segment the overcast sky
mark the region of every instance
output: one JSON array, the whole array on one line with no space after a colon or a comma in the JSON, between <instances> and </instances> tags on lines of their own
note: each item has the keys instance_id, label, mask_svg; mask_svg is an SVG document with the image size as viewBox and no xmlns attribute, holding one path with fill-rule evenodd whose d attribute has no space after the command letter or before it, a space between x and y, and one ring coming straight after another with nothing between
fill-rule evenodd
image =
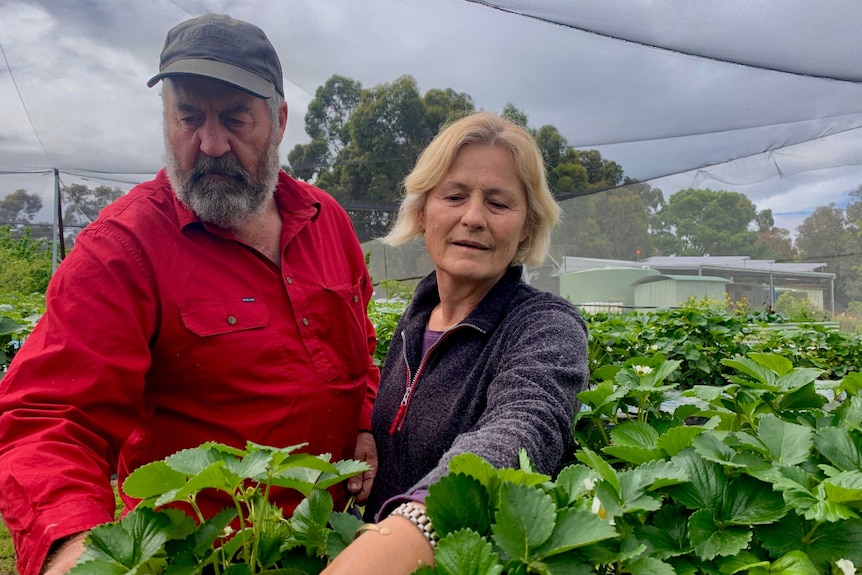
<instances>
[{"instance_id":1,"label":"overcast sky","mask_svg":"<svg viewBox=\"0 0 862 575\"><path fill-rule=\"evenodd\" d=\"M144 83L156 72L166 31L185 18L205 12L223 12L258 24L268 35L281 56L289 114L288 129L282 147L282 161L294 144L306 141L303 114L316 89L335 73L350 77L370 87L411 73L423 93L437 87L469 93L479 108L499 112L509 101L528 114L531 128L553 123L573 146L598 148L605 157L618 161L628 176L650 181L668 193L690 186L741 191L761 209L772 208L778 225L793 231L815 207L833 202L843 206L862 181L862 88L856 83L765 70L656 49L537 20L464 0L175 0L0 0L0 41L5 59L0 59L0 172L59 169L64 183L83 181L73 174L88 174L88 185L119 185L147 178L162 166L162 127L159 88L148 89ZM585 3L542 0L532 3L512 1L496 4L520 5L587 24L614 22L637 41L677 41L678 33L717 46L769 57L772 50L788 62L812 63L809 74L838 61L838 72L859 73L856 54L846 54L840 42L862 13L795 13L762 15L764 22L742 18L740 1L718 2L729 14L667 13L668 7L691 6L686 0L658 3L628 0L633 10L613 8L620 2L607 0L602 9L617 9L611 15L584 9ZM51 179L48 175L0 175L0 196L22 187L50 201ZM855 10L850 3L836 0L833 6ZM647 11L661 3L665 12ZM811 37L800 42L800 29ZM805 3L789 0L782 7Z\"/></svg>"}]
</instances>

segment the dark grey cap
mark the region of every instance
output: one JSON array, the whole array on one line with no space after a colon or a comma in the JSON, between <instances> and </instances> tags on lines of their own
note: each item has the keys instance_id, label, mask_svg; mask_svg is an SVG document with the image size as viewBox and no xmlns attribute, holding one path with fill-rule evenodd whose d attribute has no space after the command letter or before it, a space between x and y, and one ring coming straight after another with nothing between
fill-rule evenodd
<instances>
[{"instance_id":1,"label":"dark grey cap","mask_svg":"<svg viewBox=\"0 0 862 575\"><path fill-rule=\"evenodd\" d=\"M151 87L164 77L189 75L206 77L226 82L254 95L266 99L273 97L276 91L284 97L282 71L277 53L261 29L249 23L220 14L205 14L182 22L169 31L161 54L160 72L148 81L147 85Z\"/></svg>"}]
</instances>

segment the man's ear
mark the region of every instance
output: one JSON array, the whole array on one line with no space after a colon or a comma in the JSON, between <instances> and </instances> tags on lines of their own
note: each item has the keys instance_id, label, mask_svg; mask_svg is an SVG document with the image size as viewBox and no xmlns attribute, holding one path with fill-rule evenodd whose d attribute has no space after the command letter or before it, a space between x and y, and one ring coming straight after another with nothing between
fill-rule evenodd
<instances>
[{"instance_id":1,"label":"man's ear","mask_svg":"<svg viewBox=\"0 0 862 575\"><path fill-rule=\"evenodd\" d=\"M286 101L282 103L278 110L279 131L279 135L278 140L280 144L283 137L287 122L288 116L288 110Z\"/></svg>"}]
</instances>

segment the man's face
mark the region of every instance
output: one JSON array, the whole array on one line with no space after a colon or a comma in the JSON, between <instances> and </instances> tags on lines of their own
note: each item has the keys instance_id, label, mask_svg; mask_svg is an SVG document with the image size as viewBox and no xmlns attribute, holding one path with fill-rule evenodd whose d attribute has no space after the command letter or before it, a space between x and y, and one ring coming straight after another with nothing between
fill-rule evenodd
<instances>
[{"instance_id":1,"label":"man's face","mask_svg":"<svg viewBox=\"0 0 862 575\"><path fill-rule=\"evenodd\" d=\"M279 110L277 126L273 126L272 115L266 101L218 81L195 77L178 77L165 82L165 141L167 172L179 199L193 210L201 220L230 229L256 215L275 188L279 168L278 149L286 121L286 108Z\"/></svg>"}]
</instances>

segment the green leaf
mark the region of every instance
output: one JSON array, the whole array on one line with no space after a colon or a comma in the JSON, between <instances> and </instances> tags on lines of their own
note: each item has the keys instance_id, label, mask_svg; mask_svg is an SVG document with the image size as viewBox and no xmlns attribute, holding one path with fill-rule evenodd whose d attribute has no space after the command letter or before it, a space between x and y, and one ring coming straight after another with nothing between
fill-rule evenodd
<instances>
[{"instance_id":1,"label":"green leaf","mask_svg":"<svg viewBox=\"0 0 862 575\"><path fill-rule=\"evenodd\" d=\"M294 511L293 515L288 521L298 542L304 544L307 550L315 552L310 554L317 554L318 549L321 553L325 550L327 526L333 507L332 497L327 490L314 490L309 496L301 501Z\"/></svg>"},{"instance_id":2,"label":"green leaf","mask_svg":"<svg viewBox=\"0 0 862 575\"><path fill-rule=\"evenodd\" d=\"M490 525L491 517L491 511L489 505L489 495L485 487L476 479L461 473L455 473L451 472L429 487L429 493L426 499L427 512L439 536L465 529L470 529L482 535L486 534Z\"/></svg>"},{"instance_id":3,"label":"green leaf","mask_svg":"<svg viewBox=\"0 0 862 575\"><path fill-rule=\"evenodd\" d=\"M618 493L620 489L619 480L616 471L611 467L609 463L600 456L586 447L582 447L576 454L577 459L595 470L601 478L608 482Z\"/></svg>"},{"instance_id":4,"label":"green leaf","mask_svg":"<svg viewBox=\"0 0 862 575\"><path fill-rule=\"evenodd\" d=\"M164 460L169 467L188 476L194 476L209 468L215 463L221 462L222 464L229 458L237 460L238 457L220 450L211 444L205 444L198 447L182 450L167 457Z\"/></svg>"},{"instance_id":5,"label":"green leaf","mask_svg":"<svg viewBox=\"0 0 862 575\"><path fill-rule=\"evenodd\" d=\"M771 566L769 571L770 575L818 575L821 573L810 560L805 553L798 551L792 551L775 561Z\"/></svg>"},{"instance_id":6,"label":"green leaf","mask_svg":"<svg viewBox=\"0 0 862 575\"><path fill-rule=\"evenodd\" d=\"M813 383L825 373L824 370L813 368L804 368L800 367L794 369L778 378L776 382L780 390L786 392L793 391Z\"/></svg>"},{"instance_id":7,"label":"green leaf","mask_svg":"<svg viewBox=\"0 0 862 575\"><path fill-rule=\"evenodd\" d=\"M186 474L172 469L165 461L159 460L144 465L134 470L124 481L122 485L122 491L131 497L143 499L161 495L169 491L183 487L186 483Z\"/></svg>"},{"instance_id":8,"label":"green leaf","mask_svg":"<svg viewBox=\"0 0 862 575\"><path fill-rule=\"evenodd\" d=\"M711 560L718 556L734 555L746 548L751 539L751 533L747 528L738 526L724 527L718 525L711 511L703 509L694 513L689 520L689 535L695 551L699 558L706 561Z\"/></svg>"},{"instance_id":9,"label":"green leaf","mask_svg":"<svg viewBox=\"0 0 862 575\"><path fill-rule=\"evenodd\" d=\"M450 460L449 465L450 473L460 473L476 479L492 494L496 491L499 481L497 475L497 469L481 457L472 453L463 453L457 455Z\"/></svg>"},{"instance_id":10,"label":"green leaf","mask_svg":"<svg viewBox=\"0 0 862 575\"><path fill-rule=\"evenodd\" d=\"M726 434L708 431L696 437L691 443L694 449L703 459L723 465L735 467L745 467L744 463L733 462L738 453L719 438Z\"/></svg>"},{"instance_id":11,"label":"green leaf","mask_svg":"<svg viewBox=\"0 0 862 575\"><path fill-rule=\"evenodd\" d=\"M500 491L500 507L496 513L492 527L493 539L501 549L511 558L528 563L532 550L542 545L552 534L556 518L553 501L549 495L537 488L513 484L503 484Z\"/></svg>"},{"instance_id":12,"label":"green leaf","mask_svg":"<svg viewBox=\"0 0 862 575\"><path fill-rule=\"evenodd\" d=\"M538 564L544 567L544 571L537 571L537 573L545 573L548 575L591 575L595 572L592 565L585 562L582 558L572 555L564 554L550 557Z\"/></svg>"},{"instance_id":13,"label":"green leaf","mask_svg":"<svg viewBox=\"0 0 862 575\"><path fill-rule=\"evenodd\" d=\"M772 556L777 557L795 550L803 551L823 573L829 572L829 565L842 558L850 559L855 565L862 565L862 523L858 520L851 520L834 523L823 523L814 527L812 523L795 514L789 514L776 523L755 528L757 536Z\"/></svg>"},{"instance_id":14,"label":"green leaf","mask_svg":"<svg viewBox=\"0 0 862 575\"><path fill-rule=\"evenodd\" d=\"M656 443L656 447L664 451L669 456L673 456L685 449L691 446L693 439L705 431L704 428L697 426L678 426L669 429L660 436Z\"/></svg>"},{"instance_id":15,"label":"green leaf","mask_svg":"<svg viewBox=\"0 0 862 575\"><path fill-rule=\"evenodd\" d=\"M752 352L746 356L758 364L767 368L771 371L780 376L783 376L789 373L793 370L793 365L791 361L781 355Z\"/></svg>"},{"instance_id":16,"label":"green leaf","mask_svg":"<svg viewBox=\"0 0 862 575\"><path fill-rule=\"evenodd\" d=\"M627 463L637 465L663 458L665 455L663 451L659 449L647 449L634 447L616 446L610 446L602 448L603 452L615 458Z\"/></svg>"},{"instance_id":17,"label":"green leaf","mask_svg":"<svg viewBox=\"0 0 862 575\"><path fill-rule=\"evenodd\" d=\"M135 569L149 561L157 552L161 551L166 541L175 536L174 524L168 515L145 508L132 510L120 521L95 527L87 535L86 542L88 547L83 556L82 560L110 560L131 570Z\"/></svg>"},{"instance_id":18,"label":"green leaf","mask_svg":"<svg viewBox=\"0 0 862 575\"><path fill-rule=\"evenodd\" d=\"M784 466L794 466L808 460L813 446L813 431L809 428L784 421L773 415L765 415L758 421L758 431L760 439L768 451L768 455L776 464Z\"/></svg>"},{"instance_id":19,"label":"green leaf","mask_svg":"<svg viewBox=\"0 0 862 575\"><path fill-rule=\"evenodd\" d=\"M215 489L229 493L232 497L243 480L225 468L225 461L217 460L188 479L187 483L181 489L165 493L156 499L155 506L161 506L176 501L182 501L187 500L203 489Z\"/></svg>"},{"instance_id":20,"label":"green leaf","mask_svg":"<svg viewBox=\"0 0 862 575\"><path fill-rule=\"evenodd\" d=\"M670 459L680 467L689 479L688 483L668 487L666 490L675 500L691 509L718 509L727 483L727 478L719 465L705 460L692 449L687 449Z\"/></svg>"},{"instance_id":21,"label":"green leaf","mask_svg":"<svg viewBox=\"0 0 862 575\"><path fill-rule=\"evenodd\" d=\"M814 445L818 451L832 463L837 468L846 471L862 471L862 436L858 433L853 433L846 428L826 427L817 431L814 440Z\"/></svg>"},{"instance_id":22,"label":"green leaf","mask_svg":"<svg viewBox=\"0 0 862 575\"><path fill-rule=\"evenodd\" d=\"M649 543L650 547L650 555L660 559L664 559L690 553L691 547L688 538L688 511L677 505L669 504L664 506L651 517L651 521L645 524L634 525L634 533L639 540Z\"/></svg>"},{"instance_id":23,"label":"green leaf","mask_svg":"<svg viewBox=\"0 0 862 575\"><path fill-rule=\"evenodd\" d=\"M856 471L845 471L835 476L825 479L821 484L826 492L827 500L830 502L848 505L857 508L862 508L862 472Z\"/></svg>"},{"instance_id":24,"label":"green leaf","mask_svg":"<svg viewBox=\"0 0 862 575\"><path fill-rule=\"evenodd\" d=\"M535 551L535 557L542 559L569 551L573 549L618 536L617 532L611 524L588 511L569 508L558 511L552 534L544 544Z\"/></svg>"},{"instance_id":25,"label":"green leaf","mask_svg":"<svg viewBox=\"0 0 862 575\"><path fill-rule=\"evenodd\" d=\"M770 561L761 559L749 551L741 551L738 555L730 557L722 557L716 562L720 570L723 575L732 575L743 572L748 573L753 569L758 568L763 568L768 569L770 565Z\"/></svg>"},{"instance_id":26,"label":"green leaf","mask_svg":"<svg viewBox=\"0 0 862 575\"><path fill-rule=\"evenodd\" d=\"M555 481L556 485L564 490L567 496L566 505L569 505L591 490L587 487L588 482L596 481L597 475L591 468L581 465L569 465L560 472Z\"/></svg>"},{"instance_id":27,"label":"green leaf","mask_svg":"<svg viewBox=\"0 0 862 575\"><path fill-rule=\"evenodd\" d=\"M576 395L581 402L590 406L596 411L606 404L620 399L625 396L626 389L617 389L611 380L606 380L598 384L594 389L580 392Z\"/></svg>"},{"instance_id":28,"label":"green leaf","mask_svg":"<svg viewBox=\"0 0 862 575\"><path fill-rule=\"evenodd\" d=\"M542 474L526 472L520 469L503 468L497 470L497 475L500 481L529 486L536 485L540 485L550 480L550 476Z\"/></svg>"},{"instance_id":29,"label":"green leaf","mask_svg":"<svg viewBox=\"0 0 862 575\"><path fill-rule=\"evenodd\" d=\"M354 540L357 531L364 522L350 513L336 512L330 516L329 523L332 531L327 533L325 547L327 558L331 561L339 554Z\"/></svg>"},{"instance_id":30,"label":"green leaf","mask_svg":"<svg viewBox=\"0 0 862 575\"><path fill-rule=\"evenodd\" d=\"M685 396L693 396L704 401L709 402L715 401L717 399L731 386L726 386L722 387L718 386L710 386L696 385L684 393Z\"/></svg>"},{"instance_id":31,"label":"green leaf","mask_svg":"<svg viewBox=\"0 0 862 575\"><path fill-rule=\"evenodd\" d=\"M492 545L478 534L466 529L453 532L440 539L435 554L436 572L445 575L499 575L503 570L503 566L498 555L494 551Z\"/></svg>"},{"instance_id":32,"label":"green leaf","mask_svg":"<svg viewBox=\"0 0 862 575\"><path fill-rule=\"evenodd\" d=\"M744 525L744 526L773 523L777 521L787 513L781 494L774 491L770 485L748 476L742 475L731 480L725 493L719 517L723 525Z\"/></svg>"},{"instance_id":33,"label":"green leaf","mask_svg":"<svg viewBox=\"0 0 862 575\"><path fill-rule=\"evenodd\" d=\"M781 412L794 410L798 411L803 410L810 410L822 407L828 400L818 393L814 383L810 383L806 385L788 393L779 396L775 402L776 410Z\"/></svg>"},{"instance_id":34,"label":"green leaf","mask_svg":"<svg viewBox=\"0 0 862 575\"><path fill-rule=\"evenodd\" d=\"M776 374L773 370L758 363L749 358L741 358L737 359L722 359L721 363L736 370L750 377L762 388L777 391L777 387L774 382L777 378ZM750 386L751 382L741 378L735 378L734 381L742 385ZM783 360L788 362L782 358L779 361Z\"/></svg>"},{"instance_id":35,"label":"green leaf","mask_svg":"<svg viewBox=\"0 0 862 575\"><path fill-rule=\"evenodd\" d=\"M628 564L628 572L634 575L676 575L676 572L671 565L655 558L646 557L642 557Z\"/></svg>"}]
</instances>

